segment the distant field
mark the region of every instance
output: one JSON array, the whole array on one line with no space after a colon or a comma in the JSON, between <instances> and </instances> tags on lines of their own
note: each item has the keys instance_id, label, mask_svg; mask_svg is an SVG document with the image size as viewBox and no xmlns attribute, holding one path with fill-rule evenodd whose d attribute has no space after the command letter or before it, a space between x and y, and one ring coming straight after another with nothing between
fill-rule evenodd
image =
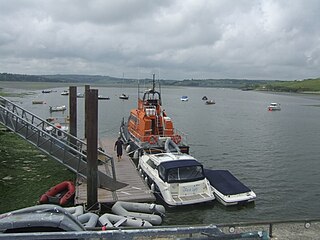
<instances>
[{"instance_id":1,"label":"distant field","mask_svg":"<svg viewBox=\"0 0 320 240\"><path fill-rule=\"evenodd\" d=\"M269 83L265 86L266 90L274 91L287 92L320 92L320 79L307 79L309 80L297 81L287 81L275 82Z\"/></svg>"},{"instance_id":2,"label":"distant field","mask_svg":"<svg viewBox=\"0 0 320 240\"><path fill-rule=\"evenodd\" d=\"M24 82L0 81L0 87L3 88L25 89L28 90L38 90L52 88L64 87L74 85L76 84L68 83L49 82Z\"/></svg>"}]
</instances>

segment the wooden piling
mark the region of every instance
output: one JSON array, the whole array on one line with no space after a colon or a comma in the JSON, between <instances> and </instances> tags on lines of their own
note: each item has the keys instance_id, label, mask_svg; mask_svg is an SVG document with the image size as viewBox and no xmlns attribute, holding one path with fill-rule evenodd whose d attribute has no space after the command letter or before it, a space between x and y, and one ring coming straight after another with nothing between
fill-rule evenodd
<instances>
[{"instance_id":1,"label":"wooden piling","mask_svg":"<svg viewBox=\"0 0 320 240\"><path fill-rule=\"evenodd\" d=\"M70 134L74 136L75 137L77 137L77 87L75 86L70 86L69 89L69 111L70 117L69 124ZM74 138L71 138L70 141L71 145L74 146L76 145L76 142Z\"/></svg>"},{"instance_id":2,"label":"wooden piling","mask_svg":"<svg viewBox=\"0 0 320 240\"><path fill-rule=\"evenodd\" d=\"M98 89L89 89L85 97L88 98L85 102L86 106L85 107L86 112L85 113L85 120L87 124L87 184L87 209L95 209L97 208L96 204L98 203L98 179L97 175L98 165L98 156L97 152L98 144Z\"/></svg>"},{"instance_id":3,"label":"wooden piling","mask_svg":"<svg viewBox=\"0 0 320 240\"><path fill-rule=\"evenodd\" d=\"M90 85L85 85L85 112L86 112L90 111L87 109L89 106L88 102L87 104L88 98L87 94L90 89ZM85 140L87 137L87 122L85 118L84 134Z\"/></svg>"}]
</instances>

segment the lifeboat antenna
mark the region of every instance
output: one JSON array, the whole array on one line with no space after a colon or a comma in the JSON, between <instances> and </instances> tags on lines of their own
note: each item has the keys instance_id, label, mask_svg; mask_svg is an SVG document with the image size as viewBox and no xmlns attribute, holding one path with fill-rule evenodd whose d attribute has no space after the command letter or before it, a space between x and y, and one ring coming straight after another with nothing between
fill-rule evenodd
<instances>
[{"instance_id":1,"label":"lifeboat antenna","mask_svg":"<svg viewBox=\"0 0 320 240\"><path fill-rule=\"evenodd\" d=\"M152 89L154 93L155 89L155 74L153 72L153 89Z\"/></svg>"}]
</instances>

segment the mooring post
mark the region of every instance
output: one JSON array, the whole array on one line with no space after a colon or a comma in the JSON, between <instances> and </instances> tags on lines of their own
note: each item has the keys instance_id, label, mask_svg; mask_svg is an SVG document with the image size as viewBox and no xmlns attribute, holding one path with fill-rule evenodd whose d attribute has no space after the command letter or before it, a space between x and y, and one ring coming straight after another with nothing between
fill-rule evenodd
<instances>
[{"instance_id":1,"label":"mooring post","mask_svg":"<svg viewBox=\"0 0 320 240\"><path fill-rule=\"evenodd\" d=\"M97 201L98 183L98 177L97 173L98 167L98 156L97 152L98 144L98 89L89 89L86 96L88 99L85 103L89 105L85 107L85 117L87 124L87 184L87 209L95 209Z\"/></svg>"},{"instance_id":2,"label":"mooring post","mask_svg":"<svg viewBox=\"0 0 320 240\"><path fill-rule=\"evenodd\" d=\"M75 86L70 86L69 89L69 115L70 113L69 120L70 134L75 137L77 137L77 87ZM72 147L76 147L76 142L75 138L71 138L70 141L70 143Z\"/></svg>"},{"instance_id":3,"label":"mooring post","mask_svg":"<svg viewBox=\"0 0 320 240\"><path fill-rule=\"evenodd\" d=\"M85 85L85 112L86 112L90 111L86 108L89 108L89 104L87 103L88 99L88 95L87 97L88 92L90 89L90 85ZM87 122L85 118L84 133L85 140L87 137Z\"/></svg>"}]
</instances>

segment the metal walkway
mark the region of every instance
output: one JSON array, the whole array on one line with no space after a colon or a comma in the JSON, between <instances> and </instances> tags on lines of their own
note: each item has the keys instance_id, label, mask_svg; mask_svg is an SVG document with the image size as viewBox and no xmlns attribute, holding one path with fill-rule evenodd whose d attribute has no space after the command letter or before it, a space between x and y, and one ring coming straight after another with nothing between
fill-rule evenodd
<instances>
[{"instance_id":1,"label":"metal walkway","mask_svg":"<svg viewBox=\"0 0 320 240\"><path fill-rule=\"evenodd\" d=\"M87 177L87 163L86 161L87 157L85 153L87 148L86 143L83 141L56 127L50 123L26 110L3 97L0 97L0 122L15 133L23 138L67 167L78 175L86 179ZM120 189L128 185L127 184L116 181L116 177L113 158L99 149L97 149L99 157L111 170L110 176L98 170L98 185L99 187L113 191ZM54 129L48 133L45 128L50 126Z\"/></svg>"}]
</instances>

